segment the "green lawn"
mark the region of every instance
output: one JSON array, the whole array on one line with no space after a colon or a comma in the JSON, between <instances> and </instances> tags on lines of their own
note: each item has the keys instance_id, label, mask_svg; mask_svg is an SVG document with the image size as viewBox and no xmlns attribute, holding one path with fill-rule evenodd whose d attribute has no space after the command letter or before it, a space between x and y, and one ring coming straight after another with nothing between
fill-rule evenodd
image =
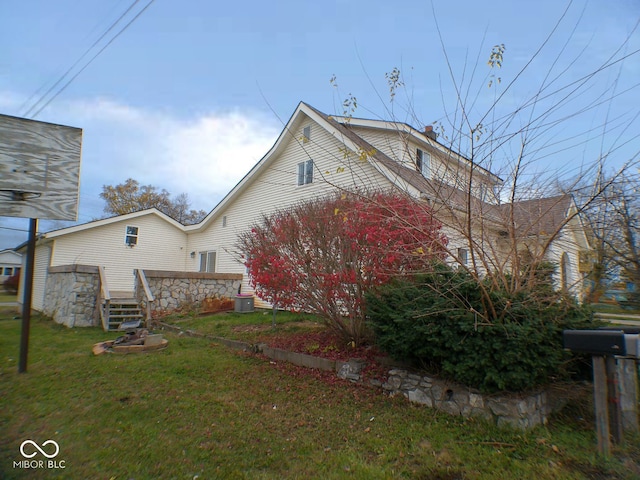
<instances>
[{"instance_id":1,"label":"green lawn","mask_svg":"<svg viewBox=\"0 0 640 480\"><path fill-rule=\"evenodd\" d=\"M28 373L17 374L20 322L0 313L0 478L129 479L381 479L400 478L423 479L631 479L639 476L640 450L637 438L631 439L608 462L598 458L591 414L587 405L575 404L549 425L526 432L499 429L480 420L455 418L407 403L403 398L387 398L378 391L336 380L334 375L309 377L305 370L237 352L204 339L166 334L170 346L160 353L137 355L91 355L92 344L116 336L97 329L67 329L36 317L32 321ZM15 469L13 462L21 460L20 444L29 438L40 445L51 438L59 444L58 462L64 461L65 469ZM230 323L248 323L252 317L228 315Z\"/></svg>"},{"instance_id":2,"label":"green lawn","mask_svg":"<svg viewBox=\"0 0 640 480\"><path fill-rule=\"evenodd\" d=\"M280 311L276 313L275 321L276 329L272 330L273 322L273 311L257 309L255 312L247 313L226 312L209 315L188 315L170 316L163 319L166 323L178 326L184 330L192 330L209 335L250 342L262 338L272 332L294 332L317 331L322 328L322 323L318 318L310 314Z\"/></svg>"},{"instance_id":3,"label":"green lawn","mask_svg":"<svg viewBox=\"0 0 640 480\"><path fill-rule=\"evenodd\" d=\"M18 297L14 294L9 294L3 291L0 291L0 303L9 302L16 302Z\"/></svg>"}]
</instances>

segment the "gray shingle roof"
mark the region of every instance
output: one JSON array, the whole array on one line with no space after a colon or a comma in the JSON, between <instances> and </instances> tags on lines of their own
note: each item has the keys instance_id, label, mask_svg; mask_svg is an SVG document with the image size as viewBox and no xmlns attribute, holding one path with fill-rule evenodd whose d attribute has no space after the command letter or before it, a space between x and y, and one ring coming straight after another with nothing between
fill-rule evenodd
<instances>
[{"instance_id":1,"label":"gray shingle roof","mask_svg":"<svg viewBox=\"0 0 640 480\"><path fill-rule=\"evenodd\" d=\"M312 110L320 116L339 132L343 137L348 139L364 151L371 152L370 157L398 177L421 192L425 197L436 203L444 203L450 208L460 210L465 212L469 210L476 216L491 220L499 228L508 229L511 223L512 211L515 233L520 237L553 234L561 228L566 220L568 211L572 201L571 196L567 194L550 197L531 199L497 205L487 203L475 197L468 198L468 192L454 187L438 180L425 178L420 172L392 159L365 140L356 133L349 126L306 104Z\"/></svg>"}]
</instances>

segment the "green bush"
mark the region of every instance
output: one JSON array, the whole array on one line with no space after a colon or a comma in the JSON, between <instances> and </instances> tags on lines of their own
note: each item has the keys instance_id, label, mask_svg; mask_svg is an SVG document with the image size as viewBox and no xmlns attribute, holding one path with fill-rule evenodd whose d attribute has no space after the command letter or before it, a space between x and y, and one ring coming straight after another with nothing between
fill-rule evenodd
<instances>
[{"instance_id":1,"label":"green bush","mask_svg":"<svg viewBox=\"0 0 640 480\"><path fill-rule=\"evenodd\" d=\"M367 297L368 319L379 347L395 358L438 371L441 375L485 392L508 391L521 391L547 383L554 378L567 378L572 355L562 349L562 333L563 329L594 328L591 311L569 299L552 293L551 282L536 282L537 287L514 294L488 289L488 285L481 285L465 272L439 264L432 273L392 282L369 293ZM497 314L493 319L487 312L487 298L496 307ZM487 288L483 297L482 286ZM540 275L549 275L548 270Z\"/></svg>"}]
</instances>

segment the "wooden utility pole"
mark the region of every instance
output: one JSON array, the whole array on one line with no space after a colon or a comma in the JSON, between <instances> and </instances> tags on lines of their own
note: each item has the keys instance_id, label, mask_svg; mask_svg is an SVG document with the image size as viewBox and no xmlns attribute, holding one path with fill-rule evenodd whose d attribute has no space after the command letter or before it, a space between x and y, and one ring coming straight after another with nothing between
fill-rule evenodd
<instances>
[{"instance_id":1,"label":"wooden utility pole","mask_svg":"<svg viewBox=\"0 0 640 480\"><path fill-rule=\"evenodd\" d=\"M593 372L594 404L598 450L598 453L604 456L609 456L611 451L611 447L607 401L607 379L605 363L605 356L592 356Z\"/></svg>"}]
</instances>

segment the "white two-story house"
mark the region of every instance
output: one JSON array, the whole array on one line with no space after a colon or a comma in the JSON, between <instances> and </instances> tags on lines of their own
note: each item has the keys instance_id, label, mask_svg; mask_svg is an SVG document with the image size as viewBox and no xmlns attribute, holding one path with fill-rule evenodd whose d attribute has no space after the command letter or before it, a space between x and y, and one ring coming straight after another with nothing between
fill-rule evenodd
<instances>
[{"instance_id":1,"label":"white two-story house","mask_svg":"<svg viewBox=\"0 0 640 480\"><path fill-rule=\"evenodd\" d=\"M265 215L307 199L325 195L338 190L355 191L387 189L398 189L432 206L448 238L451 259L466 265L478 249L491 249L497 263L508 245L508 226L519 231L532 243L553 235L545 249L549 259L562 266L560 283L568 288L581 286L578 255L589 246L577 218L567 221L573 207L570 197L564 196L524 203L521 208L500 204L497 192L503 183L499 177L462 157L439 142L430 127L418 130L404 123L329 116L304 103L300 103L273 146L198 225L184 226L154 209L92 222L47 233L37 240L33 308L42 309L48 267L74 264L104 266L110 286L115 290L131 290L133 286L132 269L215 272L243 274L242 293L251 293L250 283L236 247L236 237ZM513 216L505 212L517 211L517 226Z\"/></svg>"}]
</instances>

